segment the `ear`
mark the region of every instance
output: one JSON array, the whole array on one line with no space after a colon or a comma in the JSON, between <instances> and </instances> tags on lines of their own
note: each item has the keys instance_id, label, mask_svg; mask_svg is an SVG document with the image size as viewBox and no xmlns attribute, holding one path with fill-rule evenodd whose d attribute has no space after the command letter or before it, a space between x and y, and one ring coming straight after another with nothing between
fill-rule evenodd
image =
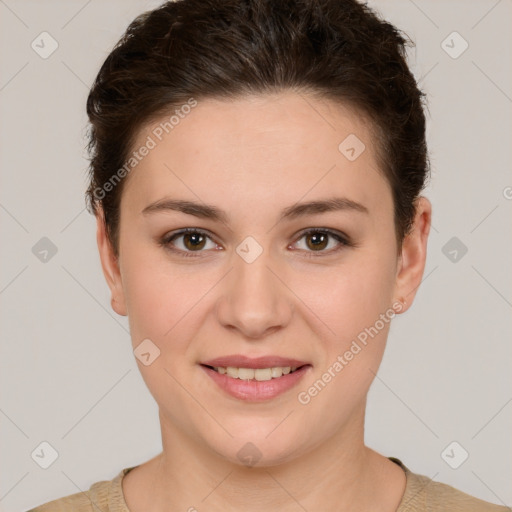
<instances>
[{"instance_id":1,"label":"ear","mask_svg":"<svg viewBox=\"0 0 512 512\"><path fill-rule=\"evenodd\" d=\"M127 316L124 293L122 285L122 281L119 266L119 259L115 254L106 232L106 228L103 210L99 208L96 218L97 224L97 242L103 273L111 292L111 305L113 310L120 315Z\"/></svg>"},{"instance_id":2,"label":"ear","mask_svg":"<svg viewBox=\"0 0 512 512\"><path fill-rule=\"evenodd\" d=\"M412 227L408 235L404 238L397 268L395 288L395 301L401 302L402 306L399 313L405 312L411 305L421 282L425 266L427 250L427 243L430 230L432 209L430 201L424 197L419 197L416 203L416 212Z\"/></svg>"}]
</instances>

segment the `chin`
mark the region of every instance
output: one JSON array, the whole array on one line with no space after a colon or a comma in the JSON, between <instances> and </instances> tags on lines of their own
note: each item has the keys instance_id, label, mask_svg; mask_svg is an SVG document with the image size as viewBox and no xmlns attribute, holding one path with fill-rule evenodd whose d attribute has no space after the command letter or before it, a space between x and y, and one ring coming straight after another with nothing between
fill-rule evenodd
<instances>
[{"instance_id":1,"label":"chin","mask_svg":"<svg viewBox=\"0 0 512 512\"><path fill-rule=\"evenodd\" d=\"M243 431L230 431L233 436L227 443L225 437L222 443L209 443L205 440L216 453L233 464L248 467L268 467L277 466L292 461L307 450L303 444L307 440L302 438L304 432L295 434L288 429L282 432L277 432L276 426L282 421L282 417L276 422L265 422L264 428L254 428ZM273 427L267 428L271 423Z\"/></svg>"}]
</instances>

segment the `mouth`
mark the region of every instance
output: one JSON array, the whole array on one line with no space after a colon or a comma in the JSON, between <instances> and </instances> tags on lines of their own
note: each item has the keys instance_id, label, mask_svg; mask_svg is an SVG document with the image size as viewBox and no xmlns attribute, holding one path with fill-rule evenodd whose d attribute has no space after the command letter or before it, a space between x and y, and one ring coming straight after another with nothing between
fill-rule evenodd
<instances>
[{"instance_id":1,"label":"mouth","mask_svg":"<svg viewBox=\"0 0 512 512\"><path fill-rule=\"evenodd\" d=\"M254 402L260 402L272 399L295 387L298 383L311 369L312 365L299 360L271 357L252 359L242 356L231 356L200 363L200 366L205 372L219 387L225 393L239 400Z\"/></svg>"},{"instance_id":2,"label":"mouth","mask_svg":"<svg viewBox=\"0 0 512 512\"><path fill-rule=\"evenodd\" d=\"M254 368L234 367L230 366L226 367L218 366L216 367L208 365L202 365L202 366L233 379L248 380L253 380L261 382L280 378L284 375L292 374L308 365L294 366L295 367L288 366L282 367L282 366L262 368Z\"/></svg>"}]
</instances>

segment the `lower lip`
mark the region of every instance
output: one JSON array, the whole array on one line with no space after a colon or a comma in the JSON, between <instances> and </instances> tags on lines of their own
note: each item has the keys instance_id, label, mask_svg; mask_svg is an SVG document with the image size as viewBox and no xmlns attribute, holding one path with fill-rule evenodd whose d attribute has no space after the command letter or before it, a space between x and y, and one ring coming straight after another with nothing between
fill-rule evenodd
<instances>
[{"instance_id":1,"label":"lower lip","mask_svg":"<svg viewBox=\"0 0 512 512\"><path fill-rule=\"evenodd\" d=\"M201 367L219 386L223 390L230 395L241 400L253 402L260 402L274 398L294 387L310 369L312 365L306 365L291 373L282 376L278 378L274 378L268 381L244 380L230 377L225 374L221 374L211 368L201 365Z\"/></svg>"}]
</instances>

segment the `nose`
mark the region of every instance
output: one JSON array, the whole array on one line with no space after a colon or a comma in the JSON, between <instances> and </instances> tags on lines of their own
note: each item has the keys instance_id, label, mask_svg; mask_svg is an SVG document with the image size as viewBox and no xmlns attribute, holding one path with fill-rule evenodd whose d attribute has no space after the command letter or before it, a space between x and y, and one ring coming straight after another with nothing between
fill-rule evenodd
<instances>
[{"instance_id":1,"label":"nose","mask_svg":"<svg viewBox=\"0 0 512 512\"><path fill-rule=\"evenodd\" d=\"M238 331L243 337L254 340L260 339L285 327L289 324L293 311L292 294L286 284L286 278L267 255L268 251L264 251L256 260L249 263L235 253L233 259L233 268L222 282L222 286L216 309L217 318L221 325L228 329Z\"/></svg>"}]
</instances>

